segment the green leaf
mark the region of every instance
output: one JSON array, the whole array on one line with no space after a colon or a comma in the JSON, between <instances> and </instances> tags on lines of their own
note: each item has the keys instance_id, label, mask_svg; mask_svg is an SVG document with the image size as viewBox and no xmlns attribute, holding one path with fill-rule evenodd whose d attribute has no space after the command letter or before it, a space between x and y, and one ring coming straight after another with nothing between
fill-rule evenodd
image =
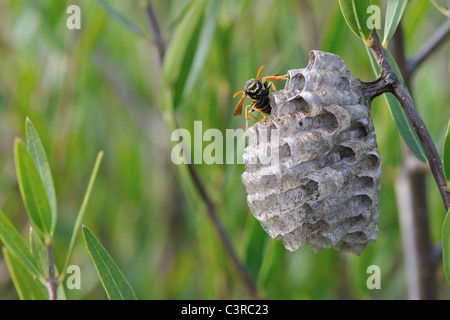
<instances>
[{"instance_id":1,"label":"green leaf","mask_svg":"<svg viewBox=\"0 0 450 320\"><path fill-rule=\"evenodd\" d=\"M34 278L22 264L20 260L6 248L3 248L3 254L13 282L20 299L23 300L48 300L48 294L46 289L44 285L38 280Z\"/></svg>"},{"instance_id":2,"label":"green leaf","mask_svg":"<svg viewBox=\"0 0 450 320\"><path fill-rule=\"evenodd\" d=\"M426 155L422 145L411 123L397 99L390 93L384 94L384 95L384 96L389 107L390 112L399 131L404 141L412 153L423 163L427 163ZM389 51L387 51L388 58L390 62L400 81L404 84L403 78L395 61ZM379 75L379 69L377 65L373 56L368 48L366 47L367 54L369 55L371 62L375 75Z\"/></svg>"},{"instance_id":3,"label":"green leaf","mask_svg":"<svg viewBox=\"0 0 450 320\"><path fill-rule=\"evenodd\" d=\"M29 239L30 245L30 250L32 255L41 274L43 274L46 279L49 277L49 269L47 255L47 251L45 246L40 239L36 232L30 227Z\"/></svg>"},{"instance_id":4,"label":"green leaf","mask_svg":"<svg viewBox=\"0 0 450 320\"><path fill-rule=\"evenodd\" d=\"M266 243L267 235L263 229L258 221L252 217L250 217L250 228L249 232L250 236L248 244L246 249L245 260L248 269L254 280L258 279L258 275L260 271L264 257L264 248Z\"/></svg>"},{"instance_id":5,"label":"green leaf","mask_svg":"<svg viewBox=\"0 0 450 320\"><path fill-rule=\"evenodd\" d=\"M271 281L273 274L278 270L283 268L284 257L287 251L281 241L274 240L270 240L270 242L264 255L264 258L259 275L258 282L258 286L264 289Z\"/></svg>"},{"instance_id":6,"label":"green leaf","mask_svg":"<svg viewBox=\"0 0 450 320\"><path fill-rule=\"evenodd\" d=\"M129 20L126 18L110 5L107 1L103 0L96 0L99 5L112 17L128 30L135 34L139 36L145 36L144 32Z\"/></svg>"},{"instance_id":7,"label":"green leaf","mask_svg":"<svg viewBox=\"0 0 450 320\"><path fill-rule=\"evenodd\" d=\"M57 288L57 300L67 300L66 294L65 293L64 286L61 284L59 284Z\"/></svg>"},{"instance_id":8,"label":"green leaf","mask_svg":"<svg viewBox=\"0 0 450 320\"><path fill-rule=\"evenodd\" d=\"M408 1L406 0L389 0L387 5L385 25L384 34L384 38L382 44L385 49L389 40L393 35L401 19L406 6Z\"/></svg>"},{"instance_id":9,"label":"green leaf","mask_svg":"<svg viewBox=\"0 0 450 320\"><path fill-rule=\"evenodd\" d=\"M389 107L390 112L403 139L406 144L412 153L422 162L426 164L427 160L423 147L410 121L397 99L390 92L384 95L387 103Z\"/></svg>"},{"instance_id":10,"label":"green leaf","mask_svg":"<svg viewBox=\"0 0 450 320\"><path fill-rule=\"evenodd\" d=\"M219 0L211 0L210 7L208 12L206 15L206 20L202 27L202 29L199 37L199 41L188 77L183 91L182 96L188 95L193 87L206 61L207 55L210 49L214 35L217 23L217 13L219 5Z\"/></svg>"},{"instance_id":11,"label":"green leaf","mask_svg":"<svg viewBox=\"0 0 450 320\"><path fill-rule=\"evenodd\" d=\"M369 38L372 31L373 30L368 27L367 23L371 17L371 15L368 11L368 9L371 5L371 0L339 0L341 11L348 25L353 32L366 43L367 46L370 46L370 42Z\"/></svg>"},{"instance_id":12,"label":"green leaf","mask_svg":"<svg viewBox=\"0 0 450 320\"><path fill-rule=\"evenodd\" d=\"M450 119L449 121L447 131L444 142L443 155L443 167L445 176L448 182L450 179Z\"/></svg>"},{"instance_id":13,"label":"green leaf","mask_svg":"<svg viewBox=\"0 0 450 320\"><path fill-rule=\"evenodd\" d=\"M447 280L450 285L450 217L449 219L450 208L446 215L443 223L441 239L442 239L442 246L443 252L442 257L444 272Z\"/></svg>"},{"instance_id":14,"label":"green leaf","mask_svg":"<svg viewBox=\"0 0 450 320\"><path fill-rule=\"evenodd\" d=\"M62 280L65 276L65 273L68 266L74 250L75 242L77 238L79 230L81 226L92 191L94 184L104 153L103 151L100 151L97 157L88 185L82 204L78 213L76 221L74 227L68 251L66 257L65 264L62 270L64 274L61 278Z\"/></svg>"},{"instance_id":15,"label":"green leaf","mask_svg":"<svg viewBox=\"0 0 450 320\"><path fill-rule=\"evenodd\" d=\"M15 145L15 152L16 170L19 186L26 209L31 220L36 229L46 237L46 242L52 235L52 213L46 191L40 175L29 153L23 144L16 138Z\"/></svg>"},{"instance_id":16,"label":"green leaf","mask_svg":"<svg viewBox=\"0 0 450 320\"><path fill-rule=\"evenodd\" d=\"M51 233L55 231L57 216L57 205L55 189L53 180L49 164L41 141L38 134L29 118L26 118L26 133L27 145L28 151L40 175L46 191L48 200L51 208L52 216L52 222Z\"/></svg>"},{"instance_id":17,"label":"green leaf","mask_svg":"<svg viewBox=\"0 0 450 320\"><path fill-rule=\"evenodd\" d=\"M162 90L171 92L173 96L173 106L175 109L179 106L183 96L189 75L191 71L197 51L205 14L206 1L200 0L194 3L189 9L184 19L179 25L175 33L164 59L162 75ZM204 39L208 40L209 35L205 34Z\"/></svg>"},{"instance_id":18,"label":"green leaf","mask_svg":"<svg viewBox=\"0 0 450 320\"><path fill-rule=\"evenodd\" d=\"M5 214L0 210L0 239L8 250L14 255L31 274L37 277L42 277L33 258L25 243L16 229L10 222L7 218Z\"/></svg>"},{"instance_id":19,"label":"green leaf","mask_svg":"<svg viewBox=\"0 0 450 320\"><path fill-rule=\"evenodd\" d=\"M98 240L86 226L82 226L85 243L87 248L96 268L107 295L110 300L137 300L137 299L131 287L111 257Z\"/></svg>"},{"instance_id":20,"label":"green leaf","mask_svg":"<svg viewBox=\"0 0 450 320\"><path fill-rule=\"evenodd\" d=\"M424 163L427 163L427 157L419 138L410 121L397 99L391 94L384 95L389 103L391 113L393 116L399 130L405 142L408 146L410 150L418 159ZM389 50L386 51L390 63L394 70L397 76L410 97L411 97L400 70L395 60Z\"/></svg>"}]
</instances>

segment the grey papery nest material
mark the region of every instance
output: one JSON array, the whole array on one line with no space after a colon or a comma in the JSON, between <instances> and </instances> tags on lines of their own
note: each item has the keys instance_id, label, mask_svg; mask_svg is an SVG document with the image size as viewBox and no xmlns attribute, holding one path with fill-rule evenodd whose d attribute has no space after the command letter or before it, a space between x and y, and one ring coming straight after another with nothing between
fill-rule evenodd
<instances>
[{"instance_id":1,"label":"grey papery nest material","mask_svg":"<svg viewBox=\"0 0 450 320\"><path fill-rule=\"evenodd\" d=\"M284 88L271 96L272 114L264 121L259 121L248 130L249 144L243 155L246 170L241 177L248 193L247 200L251 211L272 238L281 239L288 250L294 251L305 244L315 251L331 247L360 255L365 247L375 242L378 234L378 227L380 184L382 174L381 163L371 116L370 103L363 93L361 81L351 75L349 69L341 58L333 54L319 51L311 51L309 65L304 69L288 70L289 77Z\"/></svg>"}]
</instances>

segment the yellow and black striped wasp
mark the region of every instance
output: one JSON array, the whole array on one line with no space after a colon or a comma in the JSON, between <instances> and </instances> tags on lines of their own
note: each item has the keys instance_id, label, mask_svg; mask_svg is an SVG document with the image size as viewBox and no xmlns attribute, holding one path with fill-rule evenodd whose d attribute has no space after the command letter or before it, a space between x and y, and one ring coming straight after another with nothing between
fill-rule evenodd
<instances>
[{"instance_id":1,"label":"yellow and black striped wasp","mask_svg":"<svg viewBox=\"0 0 450 320\"><path fill-rule=\"evenodd\" d=\"M258 71L255 79L251 79L246 82L244 86L244 89L239 91L234 94L233 98L242 93L243 94L234 111L234 115L237 116L242 114L242 108L244 101L247 96L253 100L253 103L245 107L246 130L245 131L244 138L248 129L248 114L257 122L260 121L251 112L256 111L263 115L263 122L266 118L266 114L270 115L271 111L270 99L269 94L271 85L276 92L276 88L273 82L267 80L279 81L288 79L288 75L279 76L278 74L275 74L258 78L264 66L261 66Z\"/></svg>"}]
</instances>

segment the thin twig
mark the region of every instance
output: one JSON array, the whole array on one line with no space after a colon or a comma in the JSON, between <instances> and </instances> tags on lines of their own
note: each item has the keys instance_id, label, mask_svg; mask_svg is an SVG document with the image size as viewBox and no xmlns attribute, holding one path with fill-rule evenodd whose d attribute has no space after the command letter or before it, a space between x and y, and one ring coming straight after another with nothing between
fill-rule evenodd
<instances>
[{"instance_id":1,"label":"thin twig","mask_svg":"<svg viewBox=\"0 0 450 320\"><path fill-rule=\"evenodd\" d=\"M149 24L150 29L152 30L154 42L158 50L160 61L163 61L164 59L166 49L162 35L159 22L155 13L155 12L152 1L148 0L147 5L144 5L144 9L146 13L147 20Z\"/></svg>"},{"instance_id":2,"label":"thin twig","mask_svg":"<svg viewBox=\"0 0 450 320\"><path fill-rule=\"evenodd\" d=\"M233 248L232 244L219 218L214 202L208 194L203 182L191 161L187 161L188 170L195 187L206 206L207 215L217 232L227 255L230 259L237 272L237 274L243 282L246 288L248 293L251 298L259 298L256 286L253 280L249 274L246 268L239 259L237 254ZM154 39L159 51L161 66L164 60L164 54L166 50L164 42L162 40L160 27L151 0L149 0L144 9L148 19L150 28L152 29Z\"/></svg>"},{"instance_id":3,"label":"thin twig","mask_svg":"<svg viewBox=\"0 0 450 320\"><path fill-rule=\"evenodd\" d=\"M397 77L387 57L387 55L379 40L375 28L371 35L372 46L370 48L380 68L381 72L380 77L383 77L387 83L389 89L397 99L411 123L425 151L431 171L439 189L446 211L447 212L450 207L450 194L446 190L446 181L441 160L439 155L428 131L411 98Z\"/></svg>"},{"instance_id":4,"label":"thin twig","mask_svg":"<svg viewBox=\"0 0 450 320\"><path fill-rule=\"evenodd\" d=\"M416 68L420 66L422 62L424 62L446 39L450 34L450 19L448 19L440 28L436 30L434 34L426 41L416 54L411 60L407 62L406 67L406 71L408 74L412 74Z\"/></svg>"},{"instance_id":5,"label":"thin twig","mask_svg":"<svg viewBox=\"0 0 450 320\"><path fill-rule=\"evenodd\" d=\"M215 205L207 193L202 181L201 181L199 176L192 163L188 163L187 165L192 179L197 189L200 194L202 199L205 203L207 208L207 213L220 237L221 242L225 249L227 254L231 260L237 271L241 279L244 283L249 293L252 298L258 298L257 290L255 285L247 270L243 264L242 264L234 250L230 240L220 220L216 211Z\"/></svg>"}]
</instances>

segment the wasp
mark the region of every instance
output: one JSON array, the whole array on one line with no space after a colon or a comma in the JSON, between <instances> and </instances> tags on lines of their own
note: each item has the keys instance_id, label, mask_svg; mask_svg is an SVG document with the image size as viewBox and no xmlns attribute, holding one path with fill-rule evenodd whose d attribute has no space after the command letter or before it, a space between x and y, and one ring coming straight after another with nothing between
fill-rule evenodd
<instances>
[{"instance_id":1,"label":"wasp","mask_svg":"<svg viewBox=\"0 0 450 320\"><path fill-rule=\"evenodd\" d=\"M288 79L288 74L282 76L275 74L258 78L264 66L261 66L257 73L256 78L248 80L244 85L244 89L239 91L234 94L233 98L242 93L243 94L234 111L234 115L238 116L242 114L243 105L244 101L247 96L253 100L253 103L245 107L246 130L245 131L244 138L248 129L248 114L257 122L260 120L251 113L256 111L263 115L263 121L266 121L266 114L270 116L271 109L269 93L271 87L277 92L276 88L272 81L266 81L268 80L279 81Z\"/></svg>"}]
</instances>

